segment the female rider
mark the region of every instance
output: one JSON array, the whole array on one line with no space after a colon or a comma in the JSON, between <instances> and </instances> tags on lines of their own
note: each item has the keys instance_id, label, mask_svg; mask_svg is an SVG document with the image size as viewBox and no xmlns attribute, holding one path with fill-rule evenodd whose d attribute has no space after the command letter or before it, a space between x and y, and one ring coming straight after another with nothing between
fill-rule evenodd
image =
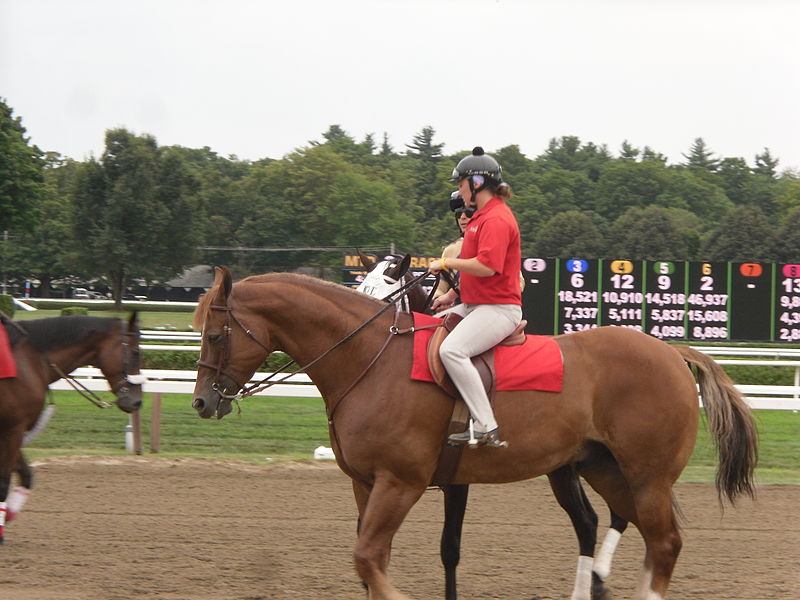
<instances>
[{"instance_id":1,"label":"female rider","mask_svg":"<svg viewBox=\"0 0 800 600\"><path fill-rule=\"evenodd\" d=\"M511 196L511 189L502 182L500 164L477 146L470 155L461 160L453 171L453 180L457 181L466 206L477 209L467 225L459 258L444 258L432 261L428 269L435 274L442 270L456 269L460 272L460 295L462 303L448 310L464 317L443 342L440 353L444 366L469 409L474 422L473 430L450 435L448 441L454 444L473 443L472 432L477 444L497 447L506 445L500 438L499 429L479 374L469 359L492 348L515 330L522 318L520 280L521 247L519 230L515 217L506 203ZM449 307L457 297L454 289L433 301L433 310Z\"/></svg>"}]
</instances>

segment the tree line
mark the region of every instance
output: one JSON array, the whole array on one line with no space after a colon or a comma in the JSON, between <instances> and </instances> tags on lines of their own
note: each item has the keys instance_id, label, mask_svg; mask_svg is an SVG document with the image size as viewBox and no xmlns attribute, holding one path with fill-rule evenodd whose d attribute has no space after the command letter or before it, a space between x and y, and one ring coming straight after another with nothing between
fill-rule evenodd
<instances>
[{"instance_id":1,"label":"tree line","mask_svg":"<svg viewBox=\"0 0 800 600\"><path fill-rule=\"evenodd\" d=\"M39 280L46 295L55 281L65 284L102 278L119 299L133 280L166 281L194 263L229 264L241 275L272 270L340 266L342 253L358 248L435 255L458 234L447 200L456 186L448 180L453 167L470 149L445 154L433 127L426 126L400 150L370 134L358 141L337 124L281 159L241 160L234 156L222 157L208 147L160 146L154 137L120 128L107 130L103 155L78 161L32 146L19 116L0 98L0 233L8 231L1 254L3 274L12 281ZM520 225L524 255L537 257L800 262L800 173L779 170L779 160L765 148L749 163L742 157L718 157L701 137L696 139L676 164L648 146L639 149L626 141L616 152L571 135L551 140L542 154L530 159L515 144L488 151L497 158L514 193L511 203Z\"/></svg>"}]
</instances>

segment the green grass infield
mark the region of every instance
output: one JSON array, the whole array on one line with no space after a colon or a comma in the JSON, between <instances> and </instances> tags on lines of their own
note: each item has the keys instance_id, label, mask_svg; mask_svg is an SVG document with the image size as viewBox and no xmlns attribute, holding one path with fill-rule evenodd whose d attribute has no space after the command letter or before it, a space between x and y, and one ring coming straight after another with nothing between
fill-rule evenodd
<instances>
[{"instance_id":1,"label":"green grass infield","mask_svg":"<svg viewBox=\"0 0 800 600\"><path fill-rule=\"evenodd\" d=\"M330 445L324 407L321 399L252 397L242 401L239 408L221 420L201 420L192 409L190 395L162 395L160 451L157 456L168 458L190 457L240 460L260 464L290 460L313 460L314 448ZM98 409L74 392L52 392L51 397L57 408L48 427L25 448L30 459L67 455L117 455L125 453L125 430L130 417L116 408ZM756 477L758 484L783 484L800 485L800 413L792 411L762 411L754 411L759 428L760 456ZM702 421L695 452L680 481L713 482L716 462L714 448ZM147 393L141 414L143 453L151 456L152 395ZM113 396L105 394L110 402Z\"/></svg>"}]
</instances>

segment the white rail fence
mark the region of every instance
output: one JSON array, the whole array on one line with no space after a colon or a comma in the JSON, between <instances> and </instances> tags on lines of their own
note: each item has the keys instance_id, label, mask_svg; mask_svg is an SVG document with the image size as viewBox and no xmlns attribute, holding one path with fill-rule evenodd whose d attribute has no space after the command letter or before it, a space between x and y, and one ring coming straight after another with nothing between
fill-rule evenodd
<instances>
[{"instance_id":1,"label":"white rail fence","mask_svg":"<svg viewBox=\"0 0 800 600\"><path fill-rule=\"evenodd\" d=\"M736 386L744 396L749 406L754 409L785 410L800 411L800 349L719 347L693 346L696 350L715 357L746 357L742 358L714 358L721 365L788 367L794 368L794 385L754 385L740 384ZM153 394L153 404L151 432L151 450L158 453L160 445L160 416L161 394L191 394L195 386L196 374L195 370L143 369L142 373L147 379L142 391ZM306 374L294 374L285 381L255 394L259 396L321 398L319 391ZM180 341L200 341L199 334L182 332L156 331L142 331L142 339L146 342L171 340L172 344L142 344L143 350L199 351L200 345L180 345L173 343ZM81 384L94 391L108 391L109 387L100 370L92 367L78 368L72 374ZM141 426L138 413L134 413L129 421L125 435L126 450L142 454ZM315 458L330 459L334 456L328 447L321 446L314 451ZM49 386L54 390L70 390L74 389L62 378ZM254 383L265 377L265 373L257 373L250 383Z\"/></svg>"},{"instance_id":2,"label":"white rail fence","mask_svg":"<svg viewBox=\"0 0 800 600\"><path fill-rule=\"evenodd\" d=\"M753 385L737 384L737 388L742 392L749 406L755 409L788 410L800 410L800 386ZM195 385L196 371L143 369L142 373L147 379L142 391L149 393L192 394ZM263 396L321 398L319 391L306 374L295 374L284 382L268 388L255 395ZM72 375L82 384L94 391L108 391L108 385L98 368L87 367L76 369ZM767 365L800 367L800 361L740 361L718 360L722 364L755 364L761 366ZM59 390L72 390L71 386L62 379L50 385L50 389ZM255 376L251 383L258 381L266 375L262 373Z\"/></svg>"}]
</instances>

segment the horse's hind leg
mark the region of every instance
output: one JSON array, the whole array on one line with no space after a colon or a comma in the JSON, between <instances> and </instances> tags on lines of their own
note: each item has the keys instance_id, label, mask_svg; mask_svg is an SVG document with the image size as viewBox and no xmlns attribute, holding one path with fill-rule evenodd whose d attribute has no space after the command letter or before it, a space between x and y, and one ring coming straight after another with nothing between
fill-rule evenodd
<instances>
[{"instance_id":1,"label":"horse's hind leg","mask_svg":"<svg viewBox=\"0 0 800 600\"><path fill-rule=\"evenodd\" d=\"M611 512L611 527L607 533L594 560L592 577L593 599L603 598L611 591L604 585L610 573L612 559L618 543L629 522L635 522L636 510L632 494L628 482L611 453L603 446L599 445L577 465L577 471L606 502Z\"/></svg>"},{"instance_id":2,"label":"horse's hind leg","mask_svg":"<svg viewBox=\"0 0 800 600\"><path fill-rule=\"evenodd\" d=\"M548 478L551 488L558 503L567 513L571 521L579 543L579 556L574 588L570 600L586 600L603 598L604 596L595 596L592 584L593 580L592 566L596 541L597 521L597 515L586 496L574 467L570 465L566 465L548 474Z\"/></svg>"},{"instance_id":3,"label":"horse's hind leg","mask_svg":"<svg viewBox=\"0 0 800 600\"><path fill-rule=\"evenodd\" d=\"M593 598L604 598L600 591L605 589L605 582L609 576L614 554L621 537L628 525L628 521L616 514L613 509L610 509L610 527L605 536L600 548L596 554L593 567Z\"/></svg>"},{"instance_id":4,"label":"horse's hind leg","mask_svg":"<svg viewBox=\"0 0 800 600\"><path fill-rule=\"evenodd\" d=\"M441 487L444 494L444 513L445 517L440 546L440 552L441 560L445 570L445 600L457 600L456 569L460 559L460 545L463 522L468 496L469 486L450 484Z\"/></svg>"},{"instance_id":5,"label":"horse's hind leg","mask_svg":"<svg viewBox=\"0 0 800 600\"><path fill-rule=\"evenodd\" d=\"M637 514L637 526L645 542L646 552L644 567L635 599L640 600L662 600L665 596L682 543L672 503L671 485L654 483L654 482L637 490L634 496Z\"/></svg>"},{"instance_id":6,"label":"horse's hind leg","mask_svg":"<svg viewBox=\"0 0 800 600\"><path fill-rule=\"evenodd\" d=\"M578 471L605 500L617 518L616 522L621 528L623 523L632 522L637 526L645 542L646 548L645 565L635 600L662 600L665 596L674 566L682 545L672 503L671 486L668 482L644 479L637 481L634 490L611 453L595 453L579 466Z\"/></svg>"},{"instance_id":7,"label":"horse's hind leg","mask_svg":"<svg viewBox=\"0 0 800 600\"><path fill-rule=\"evenodd\" d=\"M386 572L388 567L391 543L394 536L408 512L426 489L426 482L415 485L404 482L390 474L382 474L373 485L365 509L362 514L360 531L354 553L354 561L358 574L367 585L369 593L369 600L408 600L407 596L399 592L389 580Z\"/></svg>"}]
</instances>

